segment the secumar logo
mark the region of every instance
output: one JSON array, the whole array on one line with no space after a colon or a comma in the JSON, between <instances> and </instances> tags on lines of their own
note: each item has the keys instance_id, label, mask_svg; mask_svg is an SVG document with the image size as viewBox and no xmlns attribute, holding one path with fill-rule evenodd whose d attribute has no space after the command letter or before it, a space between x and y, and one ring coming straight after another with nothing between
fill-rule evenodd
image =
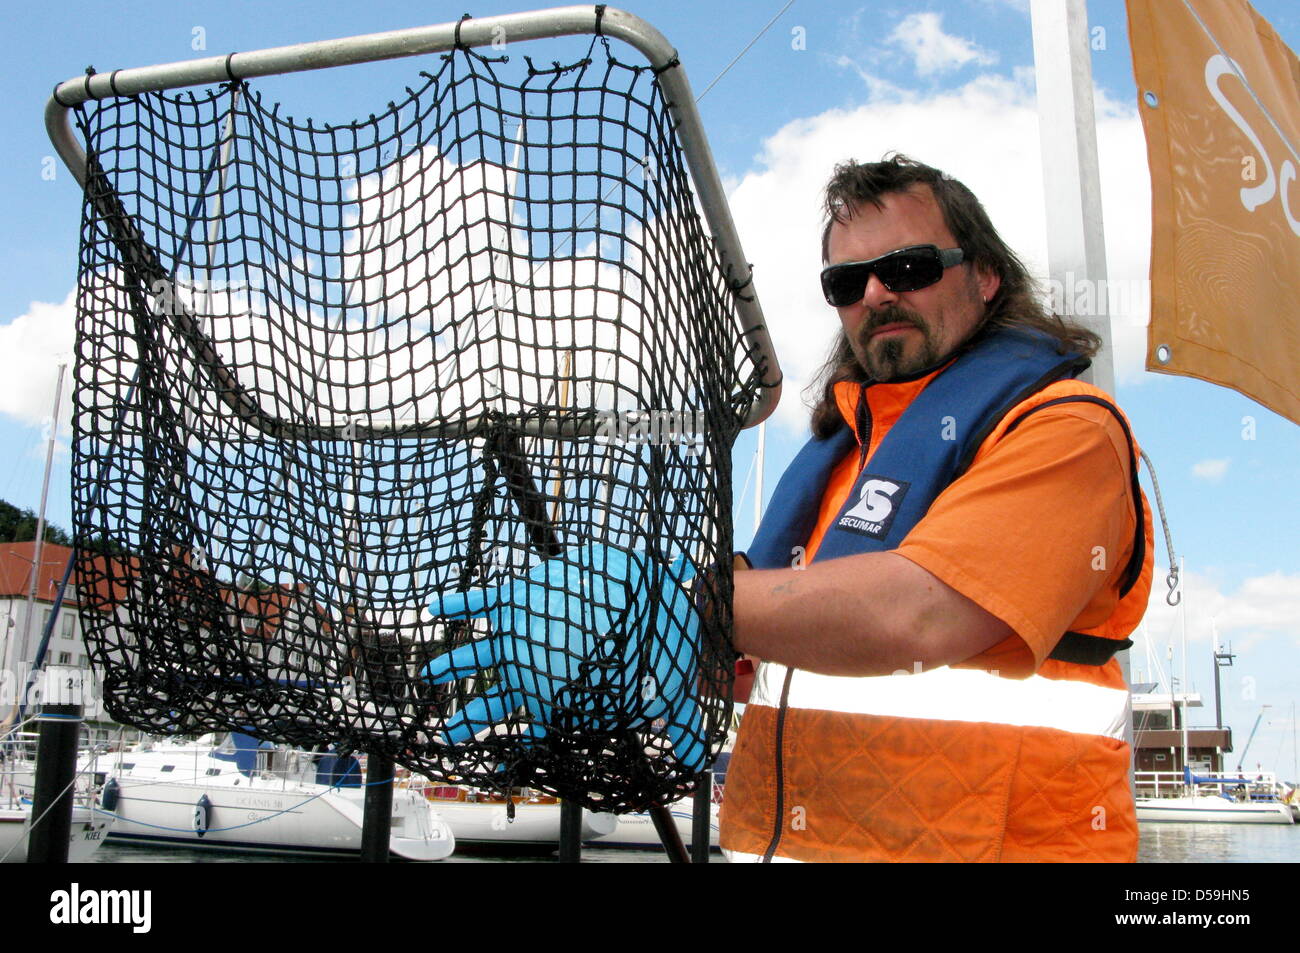
<instances>
[{"instance_id":1,"label":"secumar logo","mask_svg":"<svg viewBox=\"0 0 1300 953\"><path fill-rule=\"evenodd\" d=\"M858 491L858 499L855 505L841 516L837 524L840 528L881 540L886 538L910 484L867 473L863 478Z\"/></svg>"}]
</instances>

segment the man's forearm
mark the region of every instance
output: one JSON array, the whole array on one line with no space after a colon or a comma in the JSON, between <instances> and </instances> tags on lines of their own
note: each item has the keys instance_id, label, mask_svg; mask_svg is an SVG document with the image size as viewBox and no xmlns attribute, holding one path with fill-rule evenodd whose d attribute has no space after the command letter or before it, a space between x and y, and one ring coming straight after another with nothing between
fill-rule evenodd
<instances>
[{"instance_id":1,"label":"man's forearm","mask_svg":"<svg viewBox=\"0 0 1300 953\"><path fill-rule=\"evenodd\" d=\"M740 572L735 575L735 645L737 650L759 658L825 674L851 676L887 675L899 670L913 671L917 662L924 670L961 661L981 652L1012 634L1008 626L909 560L893 553L872 553L815 563L805 568Z\"/></svg>"}]
</instances>

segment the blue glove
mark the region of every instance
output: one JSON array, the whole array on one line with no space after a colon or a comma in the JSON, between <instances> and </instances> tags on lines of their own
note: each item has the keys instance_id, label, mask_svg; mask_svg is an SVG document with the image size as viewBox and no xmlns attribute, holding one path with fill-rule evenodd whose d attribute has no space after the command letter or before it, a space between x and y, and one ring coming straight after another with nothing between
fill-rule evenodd
<instances>
[{"instance_id":1,"label":"blue glove","mask_svg":"<svg viewBox=\"0 0 1300 953\"><path fill-rule=\"evenodd\" d=\"M662 718L677 761L692 772L703 768L707 754L699 706L694 697L700 618L682 586L695 572L682 556L669 567L659 568L644 553L594 545L569 550L494 590L440 595L428 607L435 617L487 618L491 633L432 660L421 674L435 685L472 676L489 667L496 668L498 680L444 723L447 743L460 744L524 708L529 716L526 736L537 741L562 717L564 730L601 732L629 726L640 727ZM649 574L657 570L664 578L658 591L651 591Z\"/></svg>"}]
</instances>

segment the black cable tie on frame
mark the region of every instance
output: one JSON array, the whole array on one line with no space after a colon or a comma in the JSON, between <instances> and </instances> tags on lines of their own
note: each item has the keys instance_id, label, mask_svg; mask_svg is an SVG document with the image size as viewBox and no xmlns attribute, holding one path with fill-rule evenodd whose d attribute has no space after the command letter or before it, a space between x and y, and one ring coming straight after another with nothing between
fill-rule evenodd
<instances>
[{"instance_id":1,"label":"black cable tie on frame","mask_svg":"<svg viewBox=\"0 0 1300 953\"><path fill-rule=\"evenodd\" d=\"M234 83L238 83L242 79L234 73L231 67L231 63L236 53L232 52L227 55L224 66L229 82Z\"/></svg>"},{"instance_id":2,"label":"black cable tie on frame","mask_svg":"<svg viewBox=\"0 0 1300 953\"><path fill-rule=\"evenodd\" d=\"M465 21L473 18L471 14L466 12L456 24L454 34L454 48L461 50L469 50L462 42L460 36L461 26Z\"/></svg>"},{"instance_id":3,"label":"black cable tie on frame","mask_svg":"<svg viewBox=\"0 0 1300 953\"><path fill-rule=\"evenodd\" d=\"M537 76L548 75L558 77L575 70L583 69L592 63L592 59L588 57L568 65L564 65L557 61L552 61L552 66L548 69L536 67L531 58L525 54L524 59L528 69L530 79Z\"/></svg>"},{"instance_id":4,"label":"black cable tie on frame","mask_svg":"<svg viewBox=\"0 0 1300 953\"><path fill-rule=\"evenodd\" d=\"M749 302L754 300L754 295L745 296L741 294L744 289L750 287L753 281L753 271L752 264L747 265L748 273L743 281L737 280L732 277L733 268L729 265L727 269L727 282L728 286L734 295L741 300Z\"/></svg>"},{"instance_id":5,"label":"black cable tie on frame","mask_svg":"<svg viewBox=\"0 0 1300 953\"><path fill-rule=\"evenodd\" d=\"M121 95L116 87L116 76L122 70L116 69L110 73L109 82L110 89L114 97L118 97Z\"/></svg>"},{"instance_id":6,"label":"black cable tie on frame","mask_svg":"<svg viewBox=\"0 0 1300 953\"><path fill-rule=\"evenodd\" d=\"M607 4L598 4L595 8L595 15L596 15L594 31L595 36L599 37L603 37L602 28L602 22Z\"/></svg>"},{"instance_id":7,"label":"black cable tie on frame","mask_svg":"<svg viewBox=\"0 0 1300 953\"><path fill-rule=\"evenodd\" d=\"M93 95L90 88L90 80L97 73L92 65L88 65L85 70L84 89L85 99L99 99Z\"/></svg>"},{"instance_id":8,"label":"black cable tie on frame","mask_svg":"<svg viewBox=\"0 0 1300 953\"><path fill-rule=\"evenodd\" d=\"M680 66L680 60L675 49L670 60L658 67L651 67L651 70L656 77L669 70Z\"/></svg>"},{"instance_id":9,"label":"black cable tie on frame","mask_svg":"<svg viewBox=\"0 0 1300 953\"><path fill-rule=\"evenodd\" d=\"M51 94L52 98L57 104L66 109L71 108L73 104L63 102L59 95L59 89L63 82L60 82L55 84Z\"/></svg>"}]
</instances>

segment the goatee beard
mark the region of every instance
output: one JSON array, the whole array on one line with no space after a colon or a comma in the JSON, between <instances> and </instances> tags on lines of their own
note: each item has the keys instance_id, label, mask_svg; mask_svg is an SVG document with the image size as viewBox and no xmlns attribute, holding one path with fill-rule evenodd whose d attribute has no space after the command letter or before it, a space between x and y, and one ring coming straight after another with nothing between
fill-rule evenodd
<instances>
[{"instance_id":1,"label":"goatee beard","mask_svg":"<svg viewBox=\"0 0 1300 953\"><path fill-rule=\"evenodd\" d=\"M913 313L895 304L887 308L869 313L851 343L852 350L867 379L882 382L911 375L939 362L938 350L928 327ZM907 324L919 330L923 337L919 350L909 359L906 353L907 341L891 336L873 344L869 338L878 329L893 324Z\"/></svg>"}]
</instances>

